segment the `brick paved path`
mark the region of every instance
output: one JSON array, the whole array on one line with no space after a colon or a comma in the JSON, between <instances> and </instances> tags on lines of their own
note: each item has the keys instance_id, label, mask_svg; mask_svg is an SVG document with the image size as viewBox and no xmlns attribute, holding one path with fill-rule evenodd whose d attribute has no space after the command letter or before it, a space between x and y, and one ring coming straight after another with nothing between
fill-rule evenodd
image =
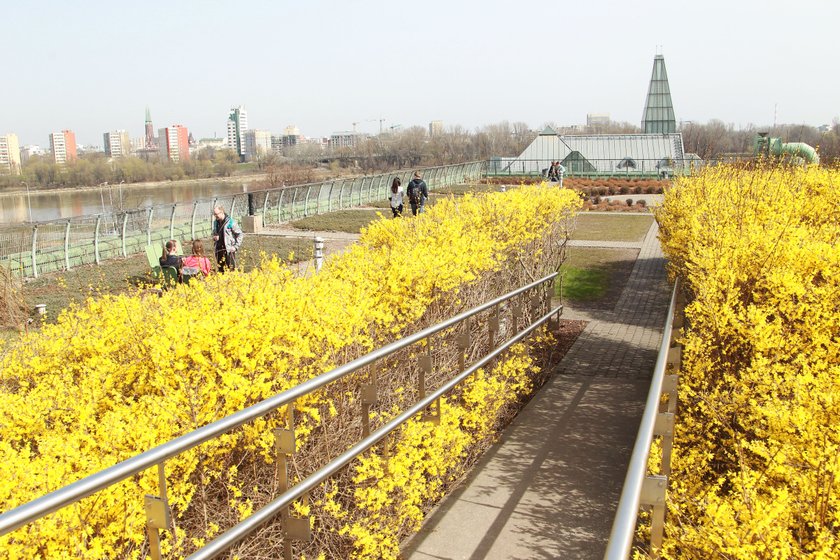
<instances>
[{"instance_id":1,"label":"brick paved path","mask_svg":"<svg viewBox=\"0 0 840 560\"><path fill-rule=\"evenodd\" d=\"M442 559L555 559L602 558L644 404L669 301L670 291L654 222L642 244L639 255L621 297L612 311L587 313L589 324L559 365L557 374L542 388L477 465L465 482L430 515L421 532L403 546L404 557L413 560ZM617 246L610 242L587 246Z\"/></svg>"}]
</instances>

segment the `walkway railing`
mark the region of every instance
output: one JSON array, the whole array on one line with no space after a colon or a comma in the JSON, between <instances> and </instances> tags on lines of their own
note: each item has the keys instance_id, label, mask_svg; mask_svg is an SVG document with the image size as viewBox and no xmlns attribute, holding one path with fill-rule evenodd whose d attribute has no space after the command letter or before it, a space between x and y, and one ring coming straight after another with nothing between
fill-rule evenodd
<instances>
[{"instance_id":1,"label":"walkway railing","mask_svg":"<svg viewBox=\"0 0 840 560\"><path fill-rule=\"evenodd\" d=\"M159 530L172 527L166 487L165 461L271 412L367 366L371 366L400 350L425 340L425 347L418 358L418 401L375 431L370 431L370 408L377 400L376 378L359 388L362 396L361 419L363 428L361 440L293 487L288 487L287 459L295 450L293 406L288 406L287 428L274 430L279 466L280 496L193 554L190 559L212 558L246 537L277 514L282 512L285 558L291 558L291 541L309 539L309 519L292 517L289 507L292 502L306 495L318 485L413 416L422 413L425 421L440 422L441 409L437 401L464 380L562 311L562 307L550 308L556 272L529 284L385 346L292 388L249 407L0 515L0 535L8 533L152 467L158 468L160 496L146 496L147 529L152 558L159 558ZM432 392L426 393L425 376L432 373L431 336L443 332L447 339L439 343L440 348L453 348L459 364L456 373ZM489 352L466 367L467 353L472 337L480 335L483 330ZM496 342L510 335L501 345Z\"/></svg>"},{"instance_id":2,"label":"walkway railing","mask_svg":"<svg viewBox=\"0 0 840 560\"><path fill-rule=\"evenodd\" d=\"M663 539L666 504L666 493L671 470L671 456L677 397L678 374L681 357L681 348L675 345L675 339L681 324L674 320L678 290L678 281L673 289L660 347L646 404L633 450L607 548L604 556L604 560L626 560L630 557L640 505L652 508L650 558L658 558ZM654 437L661 437L662 454L659 474L648 474L648 460ZM667 403L662 402L662 395L667 395Z\"/></svg>"},{"instance_id":3,"label":"walkway railing","mask_svg":"<svg viewBox=\"0 0 840 560\"><path fill-rule=\"evenodd\" d=\"M35 277L44 272L69 269L85 264L99 264L106 260L142 253L147 245L159 244L169 239L187 240L208 237L211 232L212 208L218 204L238 220L247 215L260 215L264 225L276 224L386 199L392 179L399 176L404 186L408 183L414 170L400 170L391 172L352 178L344 178L314 183L158 206L122 212L106 213L45 222L0 226L0 266L7 266L13 274L24 277ZM420 169L428 187L432 190L479 179L483 176L487 161L480 161Z\"/></svg>"}]
</instances>

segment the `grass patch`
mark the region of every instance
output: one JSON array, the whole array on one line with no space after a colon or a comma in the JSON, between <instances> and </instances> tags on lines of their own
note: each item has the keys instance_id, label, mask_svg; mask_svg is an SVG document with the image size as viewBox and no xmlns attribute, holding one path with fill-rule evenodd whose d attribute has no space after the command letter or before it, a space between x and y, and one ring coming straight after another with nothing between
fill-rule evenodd
<instances>
[{"instance_id":1,"label":"grass patch","mask_svg":"<svg viewBox=\"0 0 840 560\"><path fill-rule=\"evenodd\" d=\"M445 194L462 195L467 193L500 192L500 186L491 184L462 184L443 187L430 191L430 194Z\"/></svg>"},{"instance_id":2,"label":"grass patch","mask_svg":"<svg viewBox=\"0 0 840 560\"><path fill-rule=\"evenodd\" d=\"M632 249L570 248L567 259L561 267L561 279L556 285L555 294L565 300L584 308L603 309L613 309L632 271L639 250Z\"/></svg>"},{"instance_id":3,"label":"grass patch","mask_svg":"<svg viewBox=\"0 0 840 560\"><path fill-rule=\"evenodd\" d=\"M635 214L631 215L623 214L596 214L582 213L577 216L575 229L571 236L574 240L642 242L653 221L653 217L647 214L643 215Z\"/></svg>"},{"instance_id":4,"label":"grass patch","mask_svg":"<svg viewBox=\"0 0 840 560\"><path fill-rule=\"evenodd\" d=\"M599 269L585 269L569 267L561 274L563 295L567 298L574 301L591 301L599 299L606 293L608 284L608 276L605 270Z\"/></svg>"},{"instance_id":5,"label":"grass patch","mask_svg":"<svg viewBox=\"0 0 840 560\"><path fill-rule=\"evenodd\" d=\"M296 229L312 231L326 231L352 233L360 233L360 230L374 220L379 219L379 214L385 218L390 218L390 210L386 208L382 210L372 210L366 209L337 211L325 214L312 216L288 223L290 226Z\"/></svg>"},{"instance_id":6,"label":"grass patch","mask_svg":"<svg viewBox=\"0 0 840 560\"><path fill-rule=\"evenodd\" d=\"M49 273L24 283L21 291L26 309L31 313L36 304L42 303L47 305L47 321L53 321L61 311L73 303L81 303L89 297L125 293L143 284L154 285L145 253L122 259L108 260L99 265L85 265L68 271ZM308 239L250 235L246 234L239 255L239 266L247 272L259 266L263 254L269 257L273 255L286 262L294 262L312 259L314 250L312 240ZM204 239L204 248L213 248L212 240ZM215 259L211 253L210 258L215 265Z\"/></svg>"}]
</instances>

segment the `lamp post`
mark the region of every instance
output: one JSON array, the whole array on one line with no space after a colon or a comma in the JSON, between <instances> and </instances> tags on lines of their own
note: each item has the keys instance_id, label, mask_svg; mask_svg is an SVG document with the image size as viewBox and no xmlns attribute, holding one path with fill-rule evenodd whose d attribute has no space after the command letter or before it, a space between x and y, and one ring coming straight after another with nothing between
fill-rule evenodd
<instances>
[{"instance_id":1,"label":"lamp post","mask_svg":"<svg viewBox=\"0 0 840 560\"><path fill-rule=\"evenodd\" d=\"M27 196L27 202L28 210L29 222L33 221L32 215L31 204L30 191L29 186L27 181L22 181L26 188Z\"/></svg>"},{"instance_id":2,"label":"lamp post","mask_svg":"<svg viewBox=\"0 0 840 560\"><path fill-rule=\"evenodd\" d=\"M119 207L121 211L123 209L122 190L122 184L126 181L122 180L121 180L119 184Z\"/></svg>"}]
</instances>

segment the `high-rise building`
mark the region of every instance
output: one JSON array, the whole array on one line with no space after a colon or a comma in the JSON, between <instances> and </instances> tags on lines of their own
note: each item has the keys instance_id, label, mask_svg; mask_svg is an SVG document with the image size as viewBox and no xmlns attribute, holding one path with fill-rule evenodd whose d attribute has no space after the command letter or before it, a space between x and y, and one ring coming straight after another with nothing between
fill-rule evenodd
<instances>
[{"instance_id":1,"label":"high-rise building","mask_svg":"<svg viewBox=\"0 0 840 560\"><path fill-rule=\"evenodd\" d=\"M50 134L50 147L54 163L58 165L63 165L77 159L77 149L75 135L71 130L64 130Z\"/></svg>"},{"instance_id":2,"label":"high-rise building","mask_svg":"<svg viewBox=\"0 0 840 560\"><path fill-rule=\"evenodd\" d=\"M248 129L247 117L247 113L244 106L240 106L232 108L227 121L227 136L228 146L239 156L240 162L245 162L246 152L245 133Z\"/></svg>"},{"instance_id":3,"label":"high-rise building","mask_svg":"<svg viewBox=\"0 0 840 560\"><path fill-rule=\"evenodd\" d=\"M121 157L126 157L130 155L131 149L131 142L127 131L123 130L110 131L103 134L103 140L104 150L107 155L114 158Z\"/></svg>"},{"instance_id":4,"label":"high-rise building","mask_svg":"<svg viewBox=\"0 0 840 560\"><path fill-rule=\"evenodd\" d=\"M587 113L587 127L597 127L608 126L611 122L609 113Z\"/></svg>"},{"instance_id":5,"label":"high-rise building","mask_svg":"<svg viewBox=\"0 0 840 560\"><path fill-rule=\"evenodd\" d=\"M272 151L272 139L270 131L253 129L245 132L245 151L246 159L250 161L264 157Z\"/></svg>"},{"instance_id":6,"label":"high-rise building","mask_svg":"<svg viewBox=\"0 0 840 560\"><path fill-rule=\"evenodd\" d=\"M166 128L159 129L159 150L162 157L174 162L187 161L190 159L189 145L189 133L186 127L177 124Z\"/></svg>"},{"instance_id":7,"label":"high-rise building","mask_svg":"<svg viewBox=\"0 0 840 560\"><path fill-rule=\"evenodd\" d=\"M21 163L19 142L15 133L10 133L0 136L0 173L6 174L17 175L21 174Z\"/></svg>"},{"instance_id":8,"label":"high-rise building","mask_svg":"<svg viewBox=\"0 0 840 560\"><path fill-rule=\"evenodd\" d=\"M148 106L146 107L145 128L145 150L154 150L157 148L155 139L154 134L154 129L150 114L150 110Z\"/></svg>"},{"instance_id":9,"label":"high-rise building","mask_svg":"<svg viewBox=\"0 0 840 560\"><path fill-rule=\"evenodd\" d=\"M653 69L642 120L642 132L647 133L676 133L676 120L663 55L655 55Z\"/></svg>"},{"instance_id":10,"label":"high-rise building","mask_svg":"<svg viewBox=\"0 0 840 560\"><path fill-rule=\"evenodd\" d=\"M429 123L429 134L431 137L439 135L443 133L444 124L442 120L434 120Z\"/></svg>"}]
</instances>

